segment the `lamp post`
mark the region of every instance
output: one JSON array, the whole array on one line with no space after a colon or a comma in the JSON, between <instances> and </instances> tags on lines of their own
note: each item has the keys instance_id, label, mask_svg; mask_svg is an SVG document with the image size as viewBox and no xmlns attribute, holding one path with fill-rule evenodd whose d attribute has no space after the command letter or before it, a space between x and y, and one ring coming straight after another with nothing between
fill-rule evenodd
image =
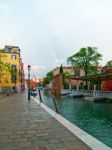
<instances>
[{"instance_id":1,"label":"lamp post","mask_svg":"<svg viewBox=\"0 0 112 150\"><path fill-rule=\"evenodd\" d=\"M30 100L30 73L31 67L32 66L28 65L28 100Z\"/></svg>"}]
</instances>

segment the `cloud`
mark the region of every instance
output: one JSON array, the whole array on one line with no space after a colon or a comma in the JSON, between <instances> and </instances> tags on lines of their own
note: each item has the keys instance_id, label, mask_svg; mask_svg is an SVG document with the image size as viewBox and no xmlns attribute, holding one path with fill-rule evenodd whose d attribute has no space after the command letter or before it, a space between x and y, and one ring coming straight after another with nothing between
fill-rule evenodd
<instances>
[{"instance_id":1,"label":"cloud","mask_svg":"<svg viewBox=\"0 0 112 150\"><path fill-rule=\"evenodd\" d=\"M43 71L47 72L46 71L47 67L43 65L38 66L40 65L36 66L38 65L31 65L31 71L30 72L31 78L34 76L42 77L43 75ZM28 67L26 66L29 66L25 64L24 67L25 78L29 77L28 76Z\"/></svg>"},{"instance_id":2,"label":"cloud","mask_svg":"<svg viewBox=\"0 0 112 150\"><path fill-rule=\"evenodd\" d=\"M9 7L7 4L0 4L0 9L7 10Z\"/></svg>"},{"instance_id":3,"label":"cloud","mask_svg":"<svg viewBox=\"0 0 112 150\"><path fill-rule=\"evenodd\" d=\"M31 70L34 71L38 71L38 66L34 66L36 65L32 66L31 65Z\"/></svg>"},{"instance_id":4,"label":"cloud","mask_svg":"<svg viewBox=\"0 0 112 150\"><path fill-rule=\"evenodd\" d=\"M32 72L33 71L37 71L46 69L46 66L42 65L38 66L34 65L32 66L31 67Z\"/></svg>"},{"instance_id":5,"label":"cloud","mask_svg":"<svg viewBox=\"0 0 112 150\"><path fill-rule=\"evenodd\" d=\"M11 14L12 10L10 9L9 5L5 4L2 4L1 2L0 7L1 13L7 16Z\"/></svg>"},{"instance_id":6,"label":"cloud","mask_svg":"<svg viewBox=\"0 0 112 150\"><path fill-rule=\"evenodd\" d=\"M25 63L27 64L31 64L32 68L32 72L37 73L42 75L56 67L57 65L60 66L61 64L66 65L66 58L72 55L82 47L90 46L94 46L98 47L101 53L104 54L105 62L109 59L111 59L110 51L111 47L112 23L112 0L103 1L105 0L83 0L85 1L79 0L37 0L27 1L23 1L21 4L19 0L12 1L4 0L0 0L3 3L0 3L0 17L1 21L0 28L1 29L0 36L0 45L2 42L3 46L7 44L20 46L21 51L21 55ZM26 64L25 70L27 73L27 65ZM9 17L5 16L4 15L8 15Z\"/></svg>"},{"instance_id":7,"label":"cloud","mask_svg":"<svg viewBox=\"0 0 112 150\"><path fill-rule=\"evenodd\" d=\"M44 65L39 65L41 66L37 65L39 66L35 65L31 65L31 71L29 71L33 73L37 73L41 72L41 71L46 69L47 67ZM26 74L28 71L28 66L27 68L28 64L27 66L25 63L24 68Z\"/></svg>"}]
</instances>

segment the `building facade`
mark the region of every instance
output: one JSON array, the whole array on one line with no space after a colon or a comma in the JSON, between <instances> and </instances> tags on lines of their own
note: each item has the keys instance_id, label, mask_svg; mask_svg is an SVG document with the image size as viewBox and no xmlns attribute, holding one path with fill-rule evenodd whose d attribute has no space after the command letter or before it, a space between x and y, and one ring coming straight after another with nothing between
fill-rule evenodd
<instances>
[{"instance_id":1,"label":"building facade","mask_svg":"<svg viewBox=\"0 0 112 150\"><path fill-rule=\"evenodd\" d=\"M106 80L102 81L101 86L101 90L108 91L112 91L112 80L110 80L107 78ZM107 62L107 63L102 69L102 73L105 74L112 73L112 61L111 61Z\"/></svg>"},{"instance_id":2,"label":"building facade","mask_svg":"<svg viewBox=\"0 0 112 150\"><path fill-rule=\"evenodd\" d=\"M64 66L63 68L63 72L66 76L67 73L69 75L66 77L64 77L64 82L63 80L63 76L60 72L60 67L55 68L53 71L53 78L52 85L53 93L60 94L63 89L66 88L71 90L74 89L79 89L82 84L84 85L85 83L84 81L76 80L73 79L76 77L84 76L84 71L81 69L74 68L72 67Z\"/></svg>"},{"instance_id":3,"label":"building facade","mask_svg":"<svg viewBox=\"0 0 112 150\"><path fill-rule=\"evenodd\" d=\"M6 45L4 49L0 50L0 78L0 82L1 92L4 91L8 90L9 92L9 90L14 91L19 91L17 92L21 91L21 74L22 62L20 56L20 48L16 46L10 46ZM9 65L6 70L6 67L1 66L1 65L4 63Z\"/></svg>"}]
</instances>

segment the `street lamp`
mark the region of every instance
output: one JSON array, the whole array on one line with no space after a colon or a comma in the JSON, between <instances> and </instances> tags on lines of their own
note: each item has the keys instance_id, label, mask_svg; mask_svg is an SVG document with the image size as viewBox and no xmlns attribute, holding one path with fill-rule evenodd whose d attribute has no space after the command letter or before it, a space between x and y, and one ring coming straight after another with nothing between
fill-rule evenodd
<instances>
[{"instance_id":1,"label":"street lamp","mask_svg":"<svg viewBox=\"0 0 112 150\"><path fill-rule=\"evenodd\" d=\"M30 100L30 73L31 67L32 66L28 65L28 100Z\"/></svg>"}]
</instances>

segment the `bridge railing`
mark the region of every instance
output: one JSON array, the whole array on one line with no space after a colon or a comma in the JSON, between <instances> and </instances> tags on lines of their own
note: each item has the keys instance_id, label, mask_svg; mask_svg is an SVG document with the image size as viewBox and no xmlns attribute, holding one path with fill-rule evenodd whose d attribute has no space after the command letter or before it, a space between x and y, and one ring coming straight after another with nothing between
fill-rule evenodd
<instances>
[{"instance_id":1,"label":"bridge railing","mask_svg":"<svg viewBox=\"0 0 112 150\"><path fill-rule=\"evenodd\" d=\"M84 95L98 97L112 97L112 91L106 91L92 90L80 90L80 93L81 91Z\"/></svg>"}]
</instances>

